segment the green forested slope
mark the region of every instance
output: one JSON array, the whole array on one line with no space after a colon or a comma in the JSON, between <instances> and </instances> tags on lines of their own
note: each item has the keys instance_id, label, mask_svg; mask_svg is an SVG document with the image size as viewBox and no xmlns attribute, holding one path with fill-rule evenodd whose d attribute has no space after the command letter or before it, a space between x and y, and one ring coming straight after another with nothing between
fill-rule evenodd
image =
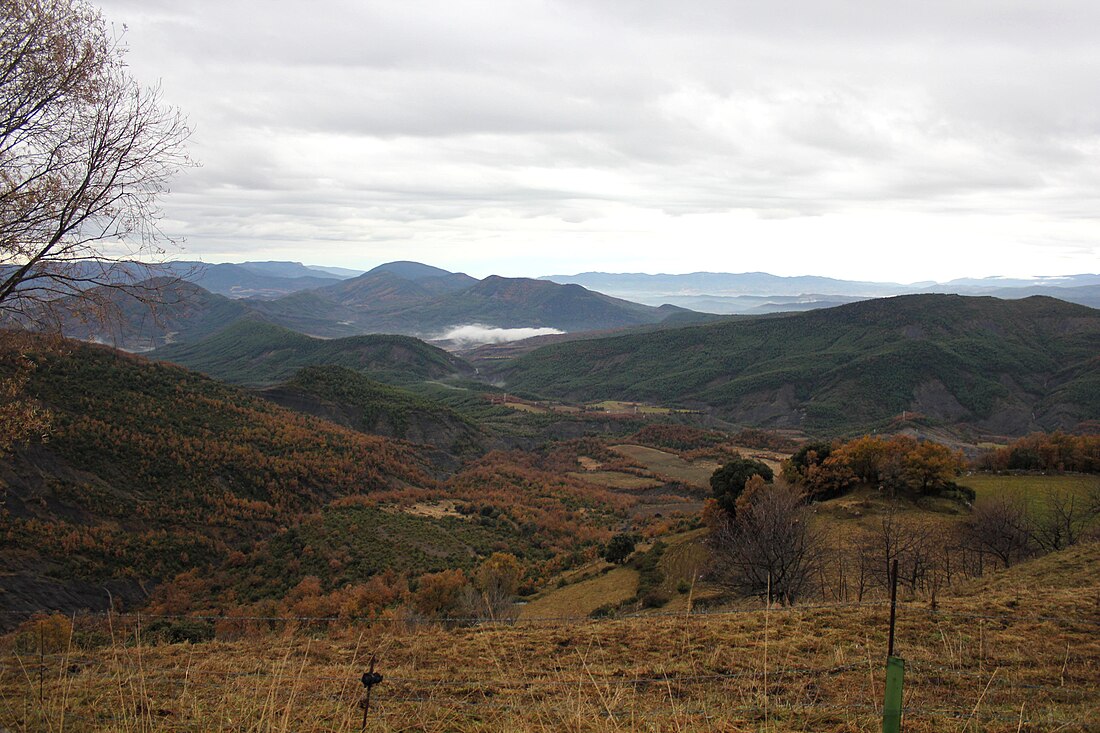
<instances>
[{"instance_id":1,"label":"green forested slope","mask_svg":"<svg viewBox=\"0 0 1100 733\"><path fill-rule=\"evenodd\" d=\"M354 370L339 366L312 366L303 368L289 382L261 391L261 395L286 407L316 415L363 432L384 435L433 445L445 450L461 453L476 448L486 437L472 421L440 402L370 378Z\"/></svg>"},{"instance_id":2,"label":"green forested slope","mask_svg":"<svg viewBox=\"0 0 1100 733\"><path fill-rule=\"evenodd\" d=\"M302 367L322 365L346 367L388 382L399 383L470 374L473 369L462 360L412 337L389 335L367 335L328 340L315 338L278 326L253 320L243 320L199 342L166 347L156 351L152 356L176 363L232 383L254 386L269 385L289 379Z\"/></svg>"},{"instance_id":3,"label":"green forested slope","mask_svg":"<svg viewBox=\"0 0 1100 733\"><path fill-rule=\"evenodd\" d=\"M1022 432L1039 427L1063 427L1100 416L1100 390L1096 390L1100 351L1100 311L1040 296L1014 301L946 295L920 295L874 300L808 313L550 345L520 358L503 372L510 388L575 399L620 398L710 407L725 416L751 424L801 427L813 432L867 430L904 411L916 411L945 422L967 422L1004 432Z\"/></svg>"}]
</instances>

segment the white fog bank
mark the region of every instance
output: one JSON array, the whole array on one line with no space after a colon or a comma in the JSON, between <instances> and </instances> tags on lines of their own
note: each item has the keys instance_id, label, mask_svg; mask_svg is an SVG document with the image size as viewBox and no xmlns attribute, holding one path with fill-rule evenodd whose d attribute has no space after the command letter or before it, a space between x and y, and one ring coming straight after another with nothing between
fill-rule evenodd
<instances>
[{"instance_id":1,"label":"white fog bank","mask_svg":"<svg viewBox=\"0 0 1100 733\"><path fill-rule=\"evenodd\" d=\"M469 324L454 327L442 334L438 339L453 341L462 346L491 343L501 343L520 340L537 336L546 335L561 334L565 332L552 328L502 328L489 326L482 324Z\"/></svg>"}]
</instances>

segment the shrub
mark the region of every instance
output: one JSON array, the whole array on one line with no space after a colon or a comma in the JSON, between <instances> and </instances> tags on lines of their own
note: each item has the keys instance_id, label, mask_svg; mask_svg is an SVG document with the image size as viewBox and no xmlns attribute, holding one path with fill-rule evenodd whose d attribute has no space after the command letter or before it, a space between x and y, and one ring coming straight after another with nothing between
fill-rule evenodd
<instances>
[{"instance_id":1,"label":"shrub","mask_svg":"<svg viewBox=\"0 0 1100 733\"><path fill-rule=\"evenodd\" d=\"M745 487L746 483L752 476L759 475L767 482L771 482L773 478L773 470L763 462L752 459L743 458L738 454L734 454L734 458L717 470L710 478L710 483L714 497L721 508L731 516L736 515L736 502Z\"/></svg>"},{"instance_id":2,"label":"shrub","mask_svg":"<svg viewBox=\"0 0 1100 733\"><path fill-rule=\"evenodd\" d=\"M618 604L609 603L600 606L594 609L589 613L589 617L595 619L600 619L612 617L616 615L618 611Z\"/></svg>"},{"instance_id":3,"label":"shrub","mask_svg":"<svg viewBox=\"0 0 1100 733\"><path fill-rule=\"evenodd\" d=\"M636 534L628 533L619 533L612 537L607 544L603 553L603 558L607 561L616 564L623 564L634 552L638 538Z\"/></svg>"},{"instance_id":4,"label":"shrub","mask_svg":"<svg viewBox=\"0 0 1100 733\"><path fill-rule=\"evenodd\" d=\"M155 643L174 644L187 642L194 644L210 641L215 638L215 628L211 623L200 619L158 619L149 624L146 630L147 637Z\"/></svg>"}]
</instances>

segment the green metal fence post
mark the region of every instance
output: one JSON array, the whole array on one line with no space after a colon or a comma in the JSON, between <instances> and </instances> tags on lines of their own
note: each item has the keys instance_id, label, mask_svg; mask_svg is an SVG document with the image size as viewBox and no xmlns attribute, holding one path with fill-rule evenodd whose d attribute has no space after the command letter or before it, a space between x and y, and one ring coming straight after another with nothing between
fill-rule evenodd
<instances>
[{"instance_id":1,"label":"green metal fence post","mask_svg":"<svg viewBox=\"0 0 1100 733\"><path fill-rule=\"evenodd\" d=\"M904 660L894 655L898 570L898 560L894 559L890 570L891 592L891 602L888 650L886 670L886 683L883 708L883 733L900 733L901 727L903 692Z\"/></svg>"},{"instance_id":2,"label":"green metal fence post","mask_svg":"<svg viewBox=\"0 0 1100 733\"><path fill-rule=\"evenodd\" d=\"M901 727L903 688L904 660L897 657L889 657L887 661L885 696L883 710L883 722L882 729L883 733L900 733Z\"/></svg>"}]
</instances>

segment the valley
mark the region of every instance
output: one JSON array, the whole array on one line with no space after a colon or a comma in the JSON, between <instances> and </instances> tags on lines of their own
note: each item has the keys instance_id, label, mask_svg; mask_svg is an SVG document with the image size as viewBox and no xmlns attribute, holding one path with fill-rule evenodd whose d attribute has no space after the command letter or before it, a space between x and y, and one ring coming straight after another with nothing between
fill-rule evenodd
<instances>
[{"instance_id":1,"label":"valley","mask_svg":"<svg viewBox=\"0 0 1100 733\"><path fill-rule=\"evenodd\" d=\"M1095 3L712 3L445 2L175 3L122 0L0 1L0 733L1100 733L1100 244Z\"/></svg>"},{"instance_id":2,"label":"valley","mask_svg":"<svg viewBox=\"0 0 1100 733\"><path fill-rule=\"evenodd\" d=\"M1064 624L1025 660L1008 640L1038 634L1055 606L1087 619L1100 520L1100 446L1095 439L1098 312L1049 298L999 299L925 295L870 300L806 313L635 324L448 350L408 334L304 334L276 314L282 297L315 298L306 289L267 301L206 295L172 312L174 336L140 355L54 336L7 331L0 350L0 382L16 415L35 414L42 434L15 431L1 460L0 647L14 663L0 670L0 694L23 705L0 714L0 726L27 731L62 724L71 730L223 727L233 717L291 721L300 730L355 730L354 679L373 655L391 675L371 715L379 729L396 730L414 714L430 729L614 730L636 715L668 728L772 724L782 729L867 730L875 727L889 561L899 560L912 730L938 730L944 718L980 721L986 731L1082 725L1096 677L1087 620ZM350 277L324 287L330 302L352 303L356 287L398 303L412 287L436 295L471 287L463 278L406 263L357 283ZM812 546L794 580L752 577L733 560L759 540L783 558L781 517ZM101 704L113 684L137 685L112 715ZM44 680L38 704L25 672L36 649ZM461 658L472 682L442 683L443 669ZM718 480L734 465L744 472L731 499ZM971 620L990 619L975 648ZM499 326L534 325L521 314ZM738 522L765 523L738 536ZM505 302L518 292L497 282Z\"/></svg>"}]
</instances>

